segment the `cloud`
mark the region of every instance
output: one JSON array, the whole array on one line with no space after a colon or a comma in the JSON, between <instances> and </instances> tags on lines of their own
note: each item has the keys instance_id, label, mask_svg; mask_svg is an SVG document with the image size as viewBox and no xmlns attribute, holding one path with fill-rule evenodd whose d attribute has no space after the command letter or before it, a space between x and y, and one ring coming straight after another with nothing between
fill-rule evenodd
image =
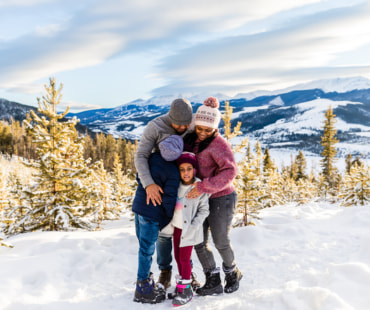
<instances>
[{"instance_id":1,"label":"cloud","mask_svg":"<svg viewBox=\"0 0 370 310\"><path fill-rule=\"evenodd\" d=\"M38 9L42 18L29 20L30 25L26 25L27 33L21 32L22 36L5 42L0 50L0 65L2 72L0 79L0 87L5 88L17 87L19 83L29 83L62 72L99 64L112 57L145 49L179 46L187 46L194 36L206 37L211 33L215 34L239 27L247 22L265 17L298 5L296 0L281 0L278 5L271 5L268 0L254 1L236 0L232 2L207 0L203 1L193 0L183 1L161 0L153 2L141 0L135 1L128 1L108 0L103 2L95 1L49 1L45 9L43 0L24 1L20 0L13 2L13 7L6 1L0 1L0 6L5 7L1 14L5 16L8 10L15 14L15 5L18 14L24 15L31 14L37 14ZM318 2L319 0L301 0L299 5ZM57 16L58 23L51 17ZM14 21L19 21L15 16Z\"/></svg>"},{"instance_id":2,"label":"cloud","mask_svg":"<svg viewBox=\"0 0 370 310\"><path fill-rule=\"evenodd\" d=\"M58 110L64 112L67 108L68 107L69 108L69 112L78 112L88 110L101 109L102 107L98 105L94 105L86 103L80 103L68 101L63 101L57 106Z\"/></svg>"},{"instance_id":3,"label":"cloud","mask_svg":"<svg viewBox=\"0 0 370 310\"><path fill-rule=\"evenodd\" d=\"M12 2L0 0L0 20L10 21L6 16L12 15L12 24L0 27L0 88L15 91L28 86L29 92L38 81L60 73L72 72L82 68L96 67L112 59L134 54L161 55L162 59L157 71L151 74L156 80L166 81L167 85L152 91L156 94L202 90L212 90L234 92L259 88L269 88L296 82L295 79L312 79L317 74L327 74L347 74L352 69L356 75L365 70L367 64L357 63L347 66L343 56L362 48L369 43L369 5L362 1L327 0L323 2L319 0L281 0L277 2L270 0L235 0L231 1L217 0L159 0L155 1L137 0L76 1L72 0L17 0ZM117 76L123 72L126 68L117 68ZM1 32L7 26L7 32Z\"/></svg>"},{"instance_id":4,"label":"cloud","mask_svg":"<svg viewBox=\"0 0 370 310\"><path fill-rule=\"evenodd\" d=\"M370 44L370 8L368 4L349 7L339 8L301 17L278 29L250 35L242 35L215 40L182 50L175 54L164 59L159 67L161 74L171 81L167 86L156 89L153 93L157 94L173 92L177 89L208 89L213 91L250 90L275 88L280 85L285 86L297 82L298 77L302 81L326 77L366 74L369 74L370 61L356 66L345 66L335 62L342 54L357 50Z\"/></svg>"}]
</instances>

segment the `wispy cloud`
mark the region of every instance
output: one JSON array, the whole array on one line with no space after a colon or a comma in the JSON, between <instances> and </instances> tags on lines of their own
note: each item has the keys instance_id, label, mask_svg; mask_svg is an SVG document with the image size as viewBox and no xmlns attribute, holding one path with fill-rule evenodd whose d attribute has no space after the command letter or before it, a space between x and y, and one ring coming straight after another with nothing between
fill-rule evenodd
<instances>
[{"instance_id":1,"label":"wispy cloud","mask_svg":"<svg viewBox=\"0 0 370 310\"><path fill-rule=\"evenodd\" d=\"M342 54L357 50L364 46L368 46L370 42L370 6L365 4L353 7L340 8L294 19L288 25L284 25L280 28L251 35L244 35L214 40L180 51L175 55L165 58L160 67L163 75L170 76L171 84L156 91L159 93L185 86L188 90L208 85L209 90L221 89L228 90L252 90L264 88L270 89L279 84L284 85L290 84L298 78L309 80L317 78L347 75L354 75L354 72L369 74L370 61L356 66L343 66L343 63L336 63L336 59Z\"/></svg>"},{"instance_id":2,"label":"wispy cloud","mask_svg":"<svg viewBox=\"0 0 370 310\"><path fill-rule=\"evenodd\" d=\"M111 0L103 1L87 0L76 1L68 0L24 0L8 1L0 0L0 89L17 91L29 85L29 91L41 80L60 73L72 73L85 68L102 67L106 62L129 55L151 55L155 61L161 59L154 72L146 72L144 76L152 76L155 81L161 80L163 86L152 91L154 95L177 92L214 91L238 92L264 88L269 89L307 80L324 77L369 74L365 53L369 54L370 40L370 7L366 0L326 0L283 0L279 1L265 0L258 1L246 0L203 0L174 1L170 0L147 1ZM98 70L94 75L86 76L92 84L101 82L108 77L100 77ZM122 68L117 68L114 79L133 74ZM350 62L352 52L358 56Z\"/></svg>"}]
</instances>

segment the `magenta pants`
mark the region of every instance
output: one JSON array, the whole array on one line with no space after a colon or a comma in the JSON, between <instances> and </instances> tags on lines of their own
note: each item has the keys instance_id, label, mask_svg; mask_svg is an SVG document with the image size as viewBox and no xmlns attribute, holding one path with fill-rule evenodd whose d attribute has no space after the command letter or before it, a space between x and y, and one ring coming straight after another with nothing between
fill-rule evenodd
<instances>
[{"instance_id":1,"label":"magenta pants","mask_svg":"<svg viewBox=\"0 0 370 310\"><path fill-rule=\"evenodd\" d=\"M178 271L183 280L190 280L191 276L191 255L193 247L194 246L179 247L181 238L182 230L175 227L173 236L174 256L178 267Z\"/></svg>"}]
</instances>

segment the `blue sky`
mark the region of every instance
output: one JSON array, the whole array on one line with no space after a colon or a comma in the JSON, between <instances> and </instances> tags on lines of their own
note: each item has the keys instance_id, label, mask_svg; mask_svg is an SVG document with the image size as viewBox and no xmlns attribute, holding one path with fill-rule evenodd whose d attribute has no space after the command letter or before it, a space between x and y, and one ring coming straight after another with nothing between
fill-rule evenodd
<instances>
[{"instance_id":1,"label":"blue sky","mask_svg":"<svg viewBox=\"0 0 370 310\"><path fill-rule=\"evenodd\" d=\"M276 90L312 80L339 77L362 76L370 79L370 5L368 0L258 0L103 0L0 0L0 98L37 106L37 98L45 94L44 85L49 83L49 77L55 77L58 84L63 83L63 101L60 107L67 105L74 111L118 106L139 98L145 99L159 95L189 96L198 93L210 94L223 93L230 96L260 90Z\"/></svg>"}]
</instances>

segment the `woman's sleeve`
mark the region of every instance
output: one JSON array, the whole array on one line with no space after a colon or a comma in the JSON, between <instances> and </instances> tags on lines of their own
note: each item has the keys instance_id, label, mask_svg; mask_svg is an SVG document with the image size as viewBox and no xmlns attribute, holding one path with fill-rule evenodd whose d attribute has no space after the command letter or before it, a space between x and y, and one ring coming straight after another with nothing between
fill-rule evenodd
<instances>
[{"instance_id":1,"label":"woman's sleeve","mask_svg":"<svg viewBox=\"0 0 370 310\"><path fill-rule=\"evenodd\" d=\"M223 190L229 186L234 179L237 174L237 166L235 160L234 155L229 144L224 140L219 140L214 147L214 151L209 151L207 156L211 156L214 162L217 167L215 175L210 177L204 178L201 183L197 183L197 188L200 193L208 193L212 194Z\"/></svg>"}]
</instances>

